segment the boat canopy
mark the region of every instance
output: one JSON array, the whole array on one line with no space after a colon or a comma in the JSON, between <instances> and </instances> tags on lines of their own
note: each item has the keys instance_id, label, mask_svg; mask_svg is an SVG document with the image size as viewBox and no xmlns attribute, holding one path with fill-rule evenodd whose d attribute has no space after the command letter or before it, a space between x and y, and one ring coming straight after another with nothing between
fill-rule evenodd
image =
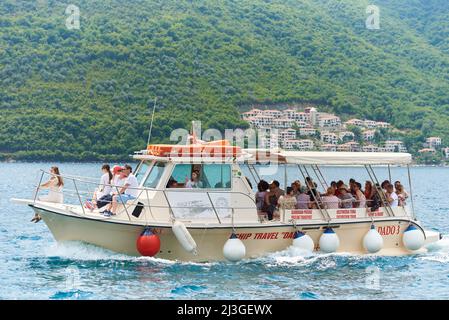
<instances>
[{"instance_id":1,"label":"boat canopy","mask_svg":"<svg viewBox=\"0 0 449 320\"><path fill-rule=\"evenodd\" d=\"M295 164L318 165L406 165L411 163L412 159L411 154L407 153L367 152L331 152L295 151L288 151L280 150L275 152L261 149L245 149L245 151L252 154L258 160L275 160L277 157L277 161L287 163Z\"/></svg>"}]
</instances>

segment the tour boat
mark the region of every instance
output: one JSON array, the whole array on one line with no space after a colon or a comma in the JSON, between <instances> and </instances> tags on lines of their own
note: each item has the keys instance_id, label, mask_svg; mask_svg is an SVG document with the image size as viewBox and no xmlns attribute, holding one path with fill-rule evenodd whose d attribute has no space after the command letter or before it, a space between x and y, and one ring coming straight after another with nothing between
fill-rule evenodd
<instances>
[{"instance_id":1,"label":"tour boat","mask_svg":"<svg viewBox=\"0 0 449 320\"><path fill-rule=\"evenodd\" d=\"M364 166L374 184L378 182L373 166L408 166L412 159L409 153L325 152L312 152L254 149L245 149L234 146L225 140L208 143L196 142L186 145L148 145L147 149L135 153L132 158L139 163L134 173L140 183L137 198L120 205L116 215L104 217L98 209L90 210L85 207L85 202L91 195L96 183L90 179L63 175L65 186L63 192L74 194L76 201L69 201L67 194L63 203L54 203L38 200L42 192L38 185L33 199L11 199L16 202L28 205L42 218L57 241L80 241L102 247L120 253L136 256L152 256L163 259L185 261L234 261L259 257L266 254L284 250L292 246L308 252L397 255L425 252L427 245L442 239L439 232L424 229L415 216L412 195L408 205L391 207L387 201L382 201L383 205L374 211L370 208L328 209L314 196L315 209L279 209L279 219L269 220L261 217L256 207L254 186L260 179L260 172L263 168L281 170L286 167L298 169L297 179L302 180L313 173L316 180L325 188L327 184L321 171L322 166ZM202 184L200 188L185 188L185 179L190 176L193 170L199 170ZM378 188L379 195L385 200L382 190ZM171 187L172 181L177 181L177 187ZM41 181L48 175L42 171Z\"/></svg>"}]
</instances>

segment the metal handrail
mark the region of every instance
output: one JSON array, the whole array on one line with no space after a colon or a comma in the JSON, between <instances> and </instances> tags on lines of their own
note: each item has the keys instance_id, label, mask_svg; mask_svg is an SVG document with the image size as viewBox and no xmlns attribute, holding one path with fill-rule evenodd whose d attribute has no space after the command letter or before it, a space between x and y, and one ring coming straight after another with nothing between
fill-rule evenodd
<instances>
[{"instance_id":1,"label":"metal handrail","mask_svg":"<svg viewBox=\"0 0 449 320\"><path fill-rule=\"evenodd\" d=\"M148 188L143 186L135 188L129 187L127 189L143 191L147 190L150 191L157 191L162 192L166 191L175 192L197 192L201 190L204 192L214 193L219 192L230 194L240 194L246 197L255 203L255 197L254 199L249 195L243 192L237 191L228 191L229 189L198 188L167 188L163 189L153 188ZM98 181L97 183L76 178L68 178L70 180L82 182L88 184L98 185ZM44 170L39 169L44 173L55 176L59 176L63 178L67 178L69 176L65 175L59 175L50 173ZM117 186L110 183L111 188L124 187L122 186Z\"/></svg>"},{"instance_id":2,"label":"metal handrail","mask_svg":"<svg viewBox=\"0 0 449 320\"><path fill-rule=\"evenodd\" d=\"M185 206L172 206L168 200L166 192L181 192L187 189L180 189L176 190L176 188L171 189L169 188L165 190L144 188L130 188L141 190L141 192L137 198L130 204L120 201L123 206L129 221L133 221L128 210L130 206L137 205L139 198L143 193L144 190L146 194L146 203L140 203L145 208L149 208L152 219L155 220L155 216L153 214L153 209L169 209L169 214L171 219L175 219L175 215L172 209L178 209L185 208ZM235 213L235 209L248 210L256 209L256 207L250 206L243 206L238 208L226 206L218 206L214 205L210 196L210 193L219 193L223 191L207 191L203 189L188 189L186 190L203 191L208 197L210 204L202 205L201 208L213 210L217 219L218 223L222 224L217 209L232 210L234 216ZM155 205L150 203L149 191L158 192L162 192L166 201L166 205ZM87 214L80 195L82 194L79 189L76 181L86 182L76 178L68 178L68 180L73 180L78 201L85 215ZM315 209L320 211L324 219L330 222L332 219L326 209L322 207L323 202L319 199L315 199L315 202L310 202L318 204L318 208ZM250 202L256 204L253 198L242 192L238 192L228 191L227 194L240 194L252 200ZM42 172L39 185L37 186L34 201L35 202L40 189L40 184L46 171L42 170ZM148 221L145 210L144 215L145 221L148 225ZM328 219L323 214L322 209L327 213ZM50 174L53 176L59 176L67 178L67 176ZM119 186L114 186L118 192ZM408 215L406 210L404 208L406 215ZM58 192L64 194L64 192L60 191ZM368 202L373 200L365 200ZM106 202L110 203L113 201L108 201ZM122 200L120 195L119 194L120 200ZM285 209L284 211L284 218L285 216ZM343 207L338 209L344 209ZM91 182L87 182L92 184ZM144 201L145 197L143 197Z\"/></svg>"}]
</instances>

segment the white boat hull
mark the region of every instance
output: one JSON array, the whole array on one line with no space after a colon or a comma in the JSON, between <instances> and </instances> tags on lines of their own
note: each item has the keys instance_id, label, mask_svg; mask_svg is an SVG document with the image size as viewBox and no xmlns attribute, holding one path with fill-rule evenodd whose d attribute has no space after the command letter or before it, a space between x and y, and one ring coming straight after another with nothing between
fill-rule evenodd
<instances>
[{"instance_id":1,"label":"white boat hull","mask_svg":"<svg viewBox=\"0 0 449 320\"><path fill-rule=\"evenodd\" d=\"M38 207L30 204L34 211L40 215L57 241L81 241L102 247L116 252L134 256L139 256L136 246L136 240L145 227L143 224L100 218L92 218L58 210L54 210L50 207ZM196 255L186 251L177 240L169 224L155 224L150 226L160 238L161 242L160 252L155 256L162 259L186 261L216 261L225 260L223 253L223 247L232 232L232 226L201 226L187 225L187 228L198 246ZM279 222L270 222L270 223L241 226L236 226L236 233L243 242L246 248L246 258L255 258L270 253L284 250L291 246L294 229L293 225ZM402 234L411 221L404 218L389 217L382 220L376 220L375 225L382 235L384 244L378 255L401 255L421 252L425 249L412 252L406 249L402 243ZM344 252L356 254L366 254L363 244L363 238L370 228L372 222L368 219L364 221L351 221L330 224L340 239L340 245L337 252ZM325 229L328 225L324 223L306 223L297 225L298 229L307 233L313 240L315 244L315 250L319 251L319 239ZM440 240L439 232L426 232L426 244Z\"/></svg>"}]
</instances>

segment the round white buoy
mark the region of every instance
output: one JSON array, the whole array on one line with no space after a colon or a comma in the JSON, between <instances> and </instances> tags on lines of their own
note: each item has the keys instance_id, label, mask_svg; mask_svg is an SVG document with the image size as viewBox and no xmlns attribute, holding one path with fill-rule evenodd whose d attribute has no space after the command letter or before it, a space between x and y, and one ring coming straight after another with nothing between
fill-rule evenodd
<instances>
[{"instance_id":1,"label":"round white buoy","mask_svg":"<svg viewBox=\"0 0 449 320\"><path fill-rule=\"evenodd\" d=\"M314 243L311 237L308 235L300 231L295 231L292 245L297 248L298 248L311 252L314 250Z\"/></svg>"},{"instance_id":2,"label":"round white buoy","mask_svg":"<svg viewBox=\"0 0 449 320\"><path fill-rule=\"evenodd\" d=\"M338 236L333 230L333 229L329 227L325 229L325 230L321 236L319 242L320 250L326 253L331 253L336 252L339 246L340 242Z\"/></svg>"},{"instance_id":3,"label":"round white buoy","mask_svg":"<svg viewBox=\"0 0 449 320\"><path fill-rule=\"evenodd\" d=\"M245 246L241 240L237 237L235 233L232 233L230 237L226 242L223 248L223 254L226 259L230 261L235 262L240 260L244 258L246 253L246 249Z\"/></svg>"},{"instance_id":4,"label":"round white buoy","mask_svg":"<svg viewBox=\"0 0 449 320\"><path fill-rule=\"evenodd\" d=\"M363 246L367 252L371 253L375 253L381 250L383 246L383 239L382 237L377 230L376 231L374 224L373 226L372 224L370 229L366 234L363 239Z\"/></svg>"},{"instance_id":5,"label":"round white buoy","mask_svg":"<svg viewBox=\"0 0 449 320\"><path fill-rule=\"evenodd\" d=\"M423 245L425 240L424 235L422 231L417 229L414 225L410 224L403 234L402 241L405 247L409 250L414 251L420 249Z\"/></svg>"}]
</instances>

